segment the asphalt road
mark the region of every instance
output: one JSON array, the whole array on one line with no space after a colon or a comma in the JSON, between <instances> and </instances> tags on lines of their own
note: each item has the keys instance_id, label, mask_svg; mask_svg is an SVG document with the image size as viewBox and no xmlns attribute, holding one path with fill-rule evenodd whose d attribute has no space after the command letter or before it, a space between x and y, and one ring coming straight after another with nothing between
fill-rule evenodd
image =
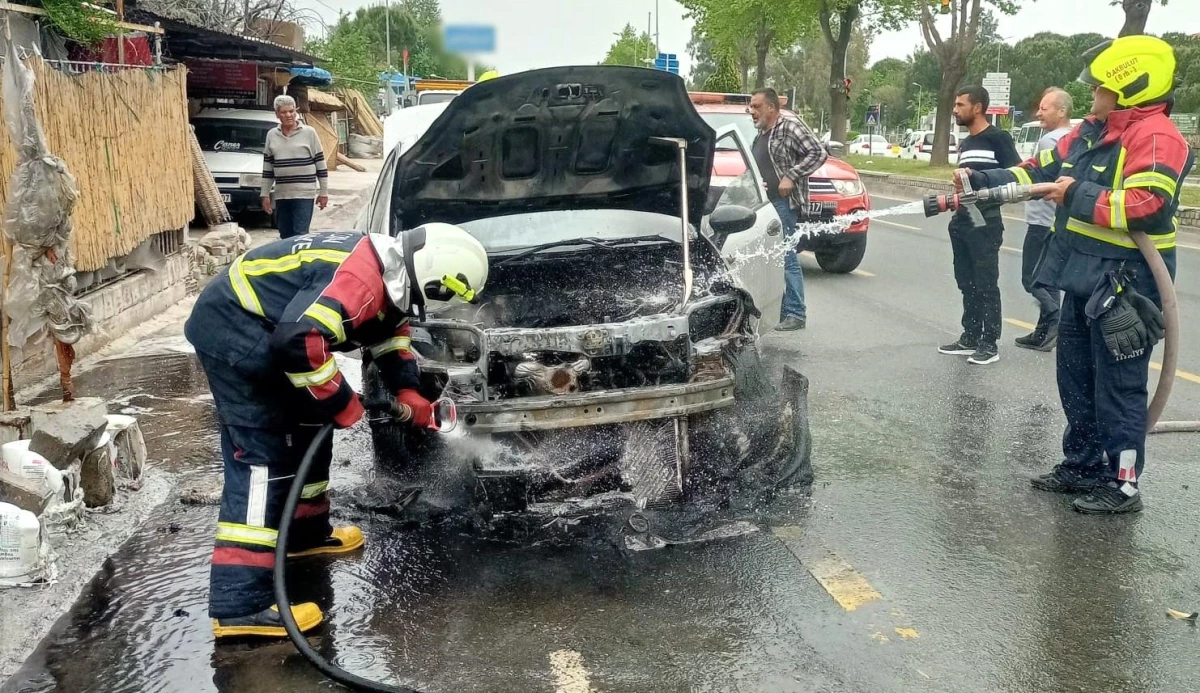
<instances>
[{"instance_id":1,"label":"asphalt road","mask_svg":"<svg viewBox=\"0 0 1200 693\"><path fill-rule=\"evenodd\" d=\"M1200 504L1191 488L1198 437L1184 434L1151 438L1143 486L1147 508L1141 515L1112 518L1078 516L1065 498L1031 491L1026 480L1057 462L1062 421L1055 388L1053 356L1011 347L1037 313L1020 286L1021 222L1010 219L1001 264L1005 327L1000 363L980 368L935 350L957 335L960 307L944 220L896 217L873 222L866 261L854 275L827 275L806 257L809 328L765 338L771 358L793 364L810 378L816 483L810 495L791 495L762 517L758 533L697 545L627 555L602 540L532 545L482 540L468 532L412 529L400 519L372 510L387 493L369 473L367 437L355 430L337 440L334 504L341 518L362 523L370 543L361 555L307 564L296 576L298 598L317 598L330 620L314 643L353 671L438 691L887 691L1195 691L1196 627L1165 616L1166 610L1200 611ZM319 691L329 687L286 645L213 647L205 616L207 561L216 509L168 505L113 558L33 657L0 691ZM81 388L142 408L152 457L168 457L192 477L215 473L211 416L194 413L204 382L186 355L110 364L79 379ZM1200 419L1200 324L1185 326L1180 375L1167 419ZM1200 242L1180 250L1179 290L1185 321L1200 289L1189 269L1200 255ZM183 373L166 388L155 372Z\"/></svg>"}]
</instances>

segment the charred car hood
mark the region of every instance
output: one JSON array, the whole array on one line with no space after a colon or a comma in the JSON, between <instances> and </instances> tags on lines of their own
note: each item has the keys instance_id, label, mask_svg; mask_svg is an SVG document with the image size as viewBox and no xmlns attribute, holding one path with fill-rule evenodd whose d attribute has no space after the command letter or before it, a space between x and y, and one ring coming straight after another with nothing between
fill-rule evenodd
<instances>
[{"instance_id":1,"label":"charred car hood","mask_svg":"<svg viewBox=\"0 0 1200 693\"><path fill-rule=\"evenodd\" d=\"M640 68L607 66L551 67L502 77L475 84L453 100L423 136L398 160L393 188L394 232L430 221L454 223L521 212L582 208L616 208L679 215L681 187L677 148L649 142L652 137L682 138L687 144L687 180L689 218L696 224L703 214L712 167L715 135L691 105L683 80L671 73Z\"/></svg>"}]
</instances>

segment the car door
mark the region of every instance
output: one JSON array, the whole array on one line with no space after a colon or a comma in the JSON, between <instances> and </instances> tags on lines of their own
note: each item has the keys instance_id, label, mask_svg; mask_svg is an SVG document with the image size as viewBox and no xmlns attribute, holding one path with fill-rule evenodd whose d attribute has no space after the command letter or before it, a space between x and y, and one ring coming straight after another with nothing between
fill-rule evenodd
<instances>
[{"instance_id":1,"label":"car door","mask_svg":"<svg viewBox=\"0 0 1200 693\"><path fill-rule=\"evenodd\" d=\"M744 172L728 181L724 191L716 204L716 208L730 204L738 204L756 211L756 224L746 231L730 234L724 242L721 251L735 278L752 296L756 305L763 313L759 329L768 329L777 324L784 288L782 238L782 225L776 211L767 198L762 177L751 153L751 146L742 136L736 125L730 124L718 129L716 142L717 150L739 151L745 165ZM704 231L711 236L711 229L704 220Z\"/></svg>"},{"instance_id":2,"label":"car door","mask_svg":"<svg viewBox=\"0 0 1200 693\"><path fill-rule=\"evenodd\" d=\"M399 148L394 148L388 155L384 163L371 195L369 203L362 208L355 221L354 229L363 233L391 234L388 222L395 170L399 156Z\"/></svg>"}]
</instances>

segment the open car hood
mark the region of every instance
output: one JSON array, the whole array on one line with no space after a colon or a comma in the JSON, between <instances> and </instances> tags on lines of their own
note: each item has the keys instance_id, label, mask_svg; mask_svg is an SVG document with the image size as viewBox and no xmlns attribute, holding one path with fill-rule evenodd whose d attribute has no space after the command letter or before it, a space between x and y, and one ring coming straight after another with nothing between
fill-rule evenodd
<instances>
[{"instance_id":1,"label":"open car hood","mask_svg":"<svg viewBox=\"0 0 1200 693\"><path fill-rule=\"evenodd\" d=\"M712 166L715 135L691 105L683 80L671 73L641 68L606 66L578 66L533 70L474 84L455 99L397 164L393 190L393 223L400 222L394 232L430 221L454 223L521 212L583 208L616 208L679 215L681 190L677 148L649 142L652 137L681 138L687 142L687 180L689 219L698 224L705 205Z\"/></svg>"}]
</instances>

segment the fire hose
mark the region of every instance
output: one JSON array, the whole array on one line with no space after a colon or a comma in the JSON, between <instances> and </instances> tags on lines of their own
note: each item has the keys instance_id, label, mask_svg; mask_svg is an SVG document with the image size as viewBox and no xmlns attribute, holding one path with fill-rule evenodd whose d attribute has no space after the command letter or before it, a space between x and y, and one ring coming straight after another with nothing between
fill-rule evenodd
<instances>
[{"instance_id":1,"label":"fire hose","mask_svg":"<svg viewBox=\"0 0 1200 693\"><path fill-rule=\"evenodd\" d=\"M286 580L287 550L291 526L305 482L319 450L332 434L333 424L325 424L317 433L300 462L282 511L274 558L273 581L276 604L285 629L291 641L304 658L327 677L354 690L375 693L421 693L416 689L379 683L350 673L322 657L309 643L299 628L291 609ZM444 397L431 404L432 412L430 430L437 432L450 432L457 424L457 412L452 400ZM394 402L380 403L367 402L367 409L386 411L395 420L411 419L412 412Z\"/></svg>"},{"instance_id":2,"label":"fire hose","mask_svg":"<svg viewBox=\"0 0 1200 693\"><path fill-rule=\"evenodd\" d=\"M1177 296L1168 269L1159 252L1144 232L1130 230L1129 234L1150 268L1160 295L1165 324L1164 335L1164 356L1157 387L1148 408L1147 429L1149 433L1182 432L1200 432L1200 421L1176 421L1158 422L1170 397L1176 373L1179 344L1179 320ZM925 216L930 217L940 213L965 209L975 227L984 226L984 220L978 206L1007 204L1038 199L1051 188L1052 184L1021 185L1014 183L977 190L972 189L966 172L960 170L958 182L962 185L962 192L944 195L931 194L923 198Z\"/></svg>"}]
</instances>

